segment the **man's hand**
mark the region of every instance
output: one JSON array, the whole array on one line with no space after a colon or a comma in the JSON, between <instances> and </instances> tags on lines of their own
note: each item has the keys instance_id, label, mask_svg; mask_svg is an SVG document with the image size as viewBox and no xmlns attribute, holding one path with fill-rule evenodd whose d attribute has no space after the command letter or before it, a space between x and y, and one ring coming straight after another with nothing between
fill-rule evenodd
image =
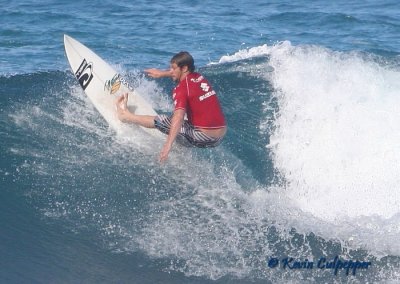
<instances>
[{"instance_id":1,"label":"man's hand","mask_svg":"<svg viewBox=\"0 0 400 284\"><path fill-rule=\"evenodd\" d=\"M174 113L172 117L171 126L167 139L160 153L159 157L159 161L162 162L166 161L169 153L176 138L179 133L184 120L184 118L186 111L183 109L179 109L174 111Z\"/></svg>"},{"instance_id":2,"label":"man's hand","mask_svg":"<svg viewBox=\"0 0 400 284\"><path fill-rule=\"evenodd\" d=\"M171 146L170 145L166 143L163 147L159 155L159 162L162 163L166 161L168 157L169 153L171 149Z\"/></svg>"}]
</instances>

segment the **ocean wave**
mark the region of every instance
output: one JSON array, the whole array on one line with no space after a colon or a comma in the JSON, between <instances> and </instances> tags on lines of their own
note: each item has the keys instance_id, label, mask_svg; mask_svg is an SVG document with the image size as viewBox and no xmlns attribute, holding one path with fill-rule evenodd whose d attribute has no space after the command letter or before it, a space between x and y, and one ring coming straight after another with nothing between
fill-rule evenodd
<instances>
[{"instance_id":1,"label":"ocean wave","mask_svg":"<svg viewBox=\"0 0 400 284\"><path fill-rule=\"evenodd\" d=\"M397 71L364 59L357 54L338 53L318 47L296 47L286 42L270 47L264 46L231 59L232 68L225 70L226 61L203 69L209 79L216 84L227 115L230 131L224 143L217 149L202 150L178 148L172 152L168 166L157 165L156 156L161 144L137 130L115 131L110 129L88 100L70 73L60 72L38 73L5 77L8 97L1 100L6 112L1 125L7 124L10 135L7 155L21 157L23 162L14 173L20 182L33 184L25 193L43 215L59 222L74 231L87 231L100 237L107 248L120 253L144 252L150 259L165 260L167 264L163 269L182 272L186 275L218 279L228 276L243 279L292 279L293 273L286 271L271 271L265 265L270 255L292 255L300 258L339 255L343 257L366 256L389 273L395 269L384 257L400 255L400 248L392 241L399 238L397 196L392 189L397 182L395 172L389 168L397 162L394 151L383 157L381 141L389 151L397 141L394 129L397 116L394 111L398 75ZM144 93L154 100L165 101L164 93L170 86L170 82L155 83L138 73L126 75ZM20 102L11 101L12 93L23 93ZM313 277L326 277L327 272L319 271ZM160 102L160 109L168 110L168 105ZM297 276L303 279L306 275L299 272ZM259 55L268 57L258 62Z\"/></svg>"}]
</instances>

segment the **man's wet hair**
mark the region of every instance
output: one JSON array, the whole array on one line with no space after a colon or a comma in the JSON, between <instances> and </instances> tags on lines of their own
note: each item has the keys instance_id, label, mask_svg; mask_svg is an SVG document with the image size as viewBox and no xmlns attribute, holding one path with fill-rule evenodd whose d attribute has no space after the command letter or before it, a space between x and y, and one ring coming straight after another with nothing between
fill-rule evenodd
<instances>
[{"instance_id":1,"label":"man's wet hair","mask_svg":"<svg viewBox=\"0 0 400 284\"><path fill-rule=\"evenodd\" d=\"M190 54L190 53L185 51L181 51L173 56L171 60L171 64L172 63L178 64L176 65L181 68L184 66L187 66L189 71L191 73L195 71L194 59L193 58Z\"/></svg>"}]
</instances>

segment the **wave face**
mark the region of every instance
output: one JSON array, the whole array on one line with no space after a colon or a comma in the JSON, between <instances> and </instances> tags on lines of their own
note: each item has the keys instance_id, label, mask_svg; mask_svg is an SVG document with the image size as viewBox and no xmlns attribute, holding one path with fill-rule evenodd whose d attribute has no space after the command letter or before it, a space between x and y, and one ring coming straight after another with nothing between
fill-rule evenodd
<instances>
[{"instance_id":1,"label":"wave face","mask_svg":"<svg viewBox=\"0 0 400 284\"><path fill-rule=\"evenodd\" d=\"M9 283L295 283L396 283L400 282L399 211L399 115L398 106L400 53L398 1L263 1L156 1L41 1L26 0L2 2L0 33L0 262L0 282ZM141 70L148 68L168 68L170 58L182 49L191 52L199 70L214 85L226 114L229 130L222 144L214 149L189 149L175 146L167 165L159 165L156 159L164 141L150 137L135 127L125 125L112 130L84 94L71 73L64 53L63 34L74 37L89 47L121 73L160 113L169 112L172 106L170 95L174 83L169 80L151 80ZM318 262L333 263L346 260L372 262L371 268L349 272L317 267Z\"/></svg>"},{"instance_id":2,"label":"wave face","mask_svg":"<svg viewBox=\"0 0 400 284\"><path fill-rule=\"evenodd\" d=\"M396 111L400 73L395 59L388 64L380 57L351 52L336 52L317 46L293 46L288 41L271 46L263 45L255 48L242 50L200 70L215 85L227 115L229 133L220 148L206 150L174 148L167 166L159 165L155 160L162 143L135 128L110 129L79 88L69 72L44 72L0 77L4 92L1 98L2 167L2 181L5 186L3 208L10 208L10 200L16 200L21 208L9 216L6 226L10 228L8 235L16 235L11 224L22 221L27 211L34 211L42 217L24 225L23 236L33 231L29 238L40 243L49 242L41 252L47 260L54 249L72 233L80 236L70 245L77 249L82 243L82 239L95 244L106 263L128 256L132 266L181 273L187 277L199 277L204 280L254 281L259 280L281 281L296 278L315 281L332 279L332 272L327 270L313 270L311 274L304 270L271 270L267 265L269 258L290 256L307 260L336 256L346 259L360 259L373 262L374 268L357 275L357 279L397 279L400 248L395 242L399 237L399 195L396 191L398 155L395 150L399 141L396 129L399 117ZM170 107L167 92L172 86L170 81L151 82L139 72L125 74L129 82L161 111L168 111ZM66 265L71 255L59 251L54 265ZM56 225L57 233L48 235L36 228ZM100 270L107 265L96 260L90 248L86 252ZM337 280L346 282L349 277L342 273ZM88 281L95 281L96 277L87 276ZM171 276L170 282L177 281L177 276Z\"/></svg>"}]
</instances>

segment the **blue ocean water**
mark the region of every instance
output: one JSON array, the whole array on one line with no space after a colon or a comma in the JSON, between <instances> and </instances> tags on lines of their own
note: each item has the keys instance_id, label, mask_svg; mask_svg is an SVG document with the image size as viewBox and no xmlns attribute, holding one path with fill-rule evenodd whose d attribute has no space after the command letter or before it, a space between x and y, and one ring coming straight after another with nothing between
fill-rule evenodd
<instances>
[{"instance_id":1,"label":"blue ocean water","mask_svg":"<svg viewBox=\"0 0 400 284\"><path fill-rule=\"evenodd\" d=\"M0 130L1 138L0 183L0 282L5 283L383 283L398 283L400 279L400 174L400 110L400 14L398 1L214 1L89 1L26 1L3 2L0 9ZM181 49L193 53L198 70L211 81L221 100L230 130L220 147L206 150L175 147L167 164L161 166L156 159L160 148L144 132L133 138L113 131L94 108L74 79L64 54L63 39L64 33L78 39L115 67L160 112L171 110L169 96L173 83L168 80L155 80L145 77L142 70L149 67L167 68L170 57ZM328 268L336 260L369 263L368 268L352 270Z\"/></svg>"}]
</instances>

